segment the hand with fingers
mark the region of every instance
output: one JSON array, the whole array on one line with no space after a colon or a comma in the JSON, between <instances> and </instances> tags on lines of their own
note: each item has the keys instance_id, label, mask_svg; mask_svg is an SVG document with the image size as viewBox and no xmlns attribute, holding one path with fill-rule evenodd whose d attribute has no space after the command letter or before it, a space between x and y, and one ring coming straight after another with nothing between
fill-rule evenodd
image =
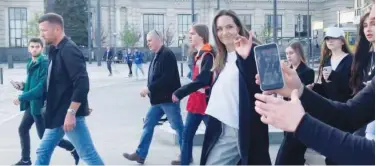
<instances>
[{"instance_id":1,"label":"hand with fingers","mask_svg":"<svg viewBox=\"0 0 376 166\"><path fill-rule=\"evenodd\" d=\"M275 90L265 91L264 90L264 94L274 94L276 93L284 97L290 97L292 90L297 89L298 91L299 97L300 97L304 89L304 85L301 81L297 73L294 69L292 69L285 64L285 62L281 62L282 73L284 78L285 84L285 85L283 88ZM258 74L254 77L256 77L256 84L260 85L260 83L261 83L259 74Z\"/></svg>"},{"instance_id":2,"label":"hand with fingers","mask_svg":"<svg viewBox=\"0 0 376 166\"><path fill-rule=\"evenodd\" d=\"M251 30L249 33L249 38L247 39L246 37L238 35L235 40L234 42L235 44L235 49L238 54L244 59L246 59L248 57L251 50L252 49L253 35L252 36L253 32Z\"/></svg>"},{"instance_id":3,"label":"hand with fingers","mask_svg":"<svg viewBox=\"0 0 376 166\"><path fill-rule=\"evenodd\" d=\"M298 90L294 89L292 92L290 101L286 101L280 98L277 98L271 95L259 94L255 94L256 99L255 105L255 109L257 113L261 115L261 121L266 124L268 124L288 132L295 132L299 124L305 113L304 109L299 99Z\"/></svg>"}]
</instances>

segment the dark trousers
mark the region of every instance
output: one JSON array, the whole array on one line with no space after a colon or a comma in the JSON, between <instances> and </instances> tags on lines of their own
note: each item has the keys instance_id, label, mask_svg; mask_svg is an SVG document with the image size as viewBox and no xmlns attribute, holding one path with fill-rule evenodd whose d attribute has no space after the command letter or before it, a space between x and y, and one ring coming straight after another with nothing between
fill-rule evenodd
<instances>
[{"instance_id":1,"label":"dark trousers","mask_svg":"<svg viewBox=\"0 0 376 166\"><path fill-rule=\"evenodd\" d=\"M275 165L304 165L305 163L305 153L307 149L306 145L305 145L295 138L292 133L285 132L285 136L283 141L278 152L277 157L275 163ZM336 164L332 162L327 158L325 160L326 165L336 165Z\"/></svg>"},{"instance_id":2,"label":"dark trousers","mask_svg":"<svg viewBox=\"0 0 376 166\"><path fill-rule=\"evenodd\" d=\"M22 157L23 161L30 160L30 134L29 132L35 121L35 123L39 139L40 137L40 140L43 136L45 129L44 121L42 116L40 115L32 115L30 111L31 110L26 110L24 114L18 130L19 130L20 141L21 143ZM59 142L58 146L69 151L71 151L75 149L73 145L68 141L63 139Z\"/></svg>"},{"instance_id":3,"label":"dark trousers","mask_svg":"<svg viewBox=\"0 0 376 166\"><path fill-rule=\"evenodd\" d=\"M132 64L134 63L128 63L129 70L129 74L131 77L133 73L132 70Z\"/></svg>"},{"instance_id":4,"label":"dark trousers","mask_svg":"<svg viewBox=\"0 0 376 166\"><path fill-rule=\"evenodd\" d=\"M112 68L111 64L112 66L112 61L107 61L107 66L108 70L110 73L111 75L112 73Z\"/></svg>"},{"instance_id":5,"label":"dark trousers","mask_svg":"<svg viewBox=\"0 0 376 166\"><path fill-rule=\"evenodd\" d=\"M196 132L202 120L207 126L207 123L208 117L205 115L188 112L187 115L184 128L183 131L182 139L181 158L181 165L189 165L192 158L193 140Z\"/></svg>"}]
</instances>

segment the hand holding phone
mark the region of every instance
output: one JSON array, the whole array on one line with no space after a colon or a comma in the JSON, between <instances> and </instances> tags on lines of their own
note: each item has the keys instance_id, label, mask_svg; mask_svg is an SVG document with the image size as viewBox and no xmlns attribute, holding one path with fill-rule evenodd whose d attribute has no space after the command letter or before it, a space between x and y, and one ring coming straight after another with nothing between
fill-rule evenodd
<instances>
[{"instance_id":1,"label":"hand holding phone","mask_svg":"<svg viewBox=\"0 0 376 166\"><path fill-rule=\"evenodd\" d=\"M328 82L331 82L329 81L328 80L330 75L332 71L332 67L330 66L325 66L327 67L323 67L323 75L324 79Z\"/></svg>"},{"instance_id":2,"label":"hand holding phone","mask_svg":"<svg viewBox=\"0 0 376 166\"><path fill-rule=\"evenodd\" d=\"M281 63L280 55L278 49L278 45L274 43L269 43L271 44L260 45L255 47L254 49L257 69L258 71L261 83L260 86L261 90L266 91L278 89L280 89L284 87L284 79L282 74Z\"/></svg>"},{"instance_id":3,"label":"hand holding phone","mask_svg":"<svg viewBox=\"0 0 376 166\"><path fill-rule=\"evenodd\" d=\"M14 88L18 90L22 90L24 85L22 84L24 83L18 82L11 80L10 82Z\"/></svg>"}]
</instances>

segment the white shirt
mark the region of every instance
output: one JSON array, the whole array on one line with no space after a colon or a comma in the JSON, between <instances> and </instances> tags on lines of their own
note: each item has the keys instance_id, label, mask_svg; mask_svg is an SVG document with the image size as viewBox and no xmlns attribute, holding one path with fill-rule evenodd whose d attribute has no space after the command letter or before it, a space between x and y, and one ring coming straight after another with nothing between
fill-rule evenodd
<instances>
[{"instance_id":1,"label":"white shirt","mask_svg":"<svg viewBox=\"0 0 376 166\"><path fill-rule=\"evenodd\" d=\"M338 66L340 63L348 54L338 59L333 60L333 58L331 58L331 66L333 71L335 71Z\"/></svg>"},{"instance_id":2,"label":"white shirt","mask_svg":"<svg viewBox=\"0 0 376 166\"><path fill-rule=\"evenodd\" d=\"M212 89L209 102L205 113L211 116L214 117L223 123L235 129L239 129L239 72L238 68L236 64L237 56L235 52L230 52L232 53L228 53L227 60L224 68L218 77L218 78Z\"/></svg>"}]
</instances>

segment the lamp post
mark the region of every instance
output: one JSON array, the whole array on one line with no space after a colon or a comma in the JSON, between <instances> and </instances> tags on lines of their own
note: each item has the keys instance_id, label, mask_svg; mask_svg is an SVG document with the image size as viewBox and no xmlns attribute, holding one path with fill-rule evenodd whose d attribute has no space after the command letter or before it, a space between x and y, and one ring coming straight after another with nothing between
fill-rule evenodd
<instances>
[{"instance_id":1,"label":"lamp post","mask_svg":"<svg viewBox=\"0 0 376 166\"><path fill-rule=\"evenodd\" d=\"M184 77L183 72L184 74L183 69L183 61L185 56L184 55L185 51L185 47L184 43L185 35L183 34L179 34L178 41L179 45L180 43L181 49L181 59L182 61L180 66L181 70L180 69L181 75L181 77Z\"/></svg>"},{"instance_id":2,"label":"lamp post","mask_svg":"<svg viewBox=\"0 0 376 166\"><path fill-rule=\"evenodd\" d=\"M117 43L117 34L115 31L113 34L114 38L114 41L113 48L114 46L113 50L114 48L114 53L116 53Z\"/></svg>"}]
</instances>

